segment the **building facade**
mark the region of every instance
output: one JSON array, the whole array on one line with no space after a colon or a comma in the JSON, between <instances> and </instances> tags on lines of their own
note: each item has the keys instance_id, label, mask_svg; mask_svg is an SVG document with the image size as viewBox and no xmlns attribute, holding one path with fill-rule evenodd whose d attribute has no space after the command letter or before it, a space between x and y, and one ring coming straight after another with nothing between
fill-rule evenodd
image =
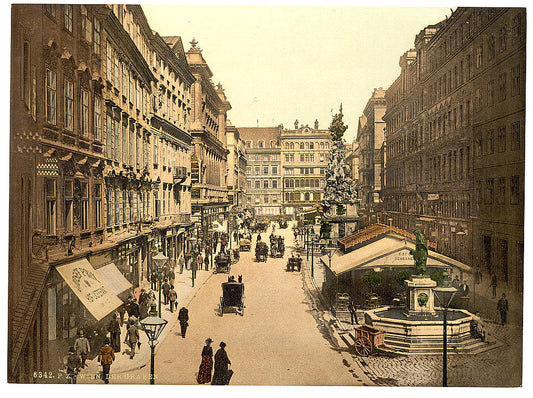
<instances>
[{"instance_id":1,"label":"building facade","mask_svg":"<svg viewBox=\"0 0 533 398\"><path fill-rule=\"evenodd\" d=\"M386 166L383 199L387 215L395 226L408 230L419 228L436 243L438 251L474 267L481 273L494 273L510 288L520 292L523 281L523 210L524 136L525 10L508 8L459 8L445 21L424 28L415 39L415 48L406 52L400 59L401 74L386 92L387 111L383 118L387 124L386 137Z\"/></svg>"},{"instance_id":2,"label":"building facade","mask_svg":"<svg viewBox=\"0 0 533 398\"><path fill-rule=\"evenodd\" d=\"M282 213L281 180L281 153L280 140L281 126L276 127L239 127L240 136L244 143L247 158L246 179L246 206L255 209L255 213L256 217L275 218L279 217Z\"/></svg>"},{"instance_id":3,"label":"building facade","mask_svg":"<svg viewBox=\"0 0 533 398\"><path fill-rule=\"evenodd\" d=\"M201 223L201 231L206 231L213 221L220 221L228 215L229 208L227 182L228 175L227 166L227 158L228 154L226 137L227 111L231 110L231 105L227 99L223 88L220 83L215 87L212 81L213 74L202 55L202 51L197 45L197 41L193 39L190 43L191 47L186 53L186 58L195 80L191 90L191 116L190 123L193 140L193 152L191 156L192 208L193 218Z\"/></svg>"},{"instance_id":4,"label":"building facade","mask_svg":"<svg viewBox=\"0 0 533 398\"><path fill-rule=\"evenodd\" d=\"M152 267L152 256L161 249L173 262L185 248L185 242L192 228L191 212L192 96L196 80L187 62L181 39L175 36L167 41L151 30L141 7L133 5L15 5L12 17L12 84L10 176L9 329L9 343L12 348L9 363L9 381L33 382L33 371L63 368L62 358L72 344L78 330L83 329L96 343L116 306L98 313L87 298L75 289L75 281L65 271L76 267L98 279L117 277L122 283L121 291L105 290L112 303L120 303L135 286L145 286Z\"/></svg>"},{"instance_id":5,"label":"building facade","mask_svg":"<svg viewBox=\"0 0 533 398\"><path fill-rule=\"evenodd\" d=\"M359 119L358 129L356 138L359 148L359 160L358 175L356 179L360 207L361 225L369 225L376 222L377 213L381 213L381 201L382 175L380 154L380 150L384 141L385 123L382 118L386 111L385 90L381 88L374 90L364 109L363 114Z\"/></svg>"},{"instance_id":6,"label":"building facade","mask_svg":"<svg viewBox=\"0 0 533 398\"><path fill-rule=\"evenodd\" d=\"M228 176L227 180L228 194L228 201L230 204L232 212L235 213L241 212L246 206L245 199L246 179L247 159L244 142L241 140L239 130L228 121L226 130L228 157Z\"/></svg>"},{"instance_id":7,"label":"building facade","mask_svg":"<svg viewBox=\"0 0 533 398\"><path fill-rule=\"evenodd\" d=\"M281 157L282 183L281 187L284 213L291 216L299 212L311 210L319 206L323 198L323 193L325 185L325 172L330 159L331 137L329 130L320 130L316 120L313 128L303 124L299 126L296 119L294 130L284 128L281 132Z\"/></svg>"}]
</instances>

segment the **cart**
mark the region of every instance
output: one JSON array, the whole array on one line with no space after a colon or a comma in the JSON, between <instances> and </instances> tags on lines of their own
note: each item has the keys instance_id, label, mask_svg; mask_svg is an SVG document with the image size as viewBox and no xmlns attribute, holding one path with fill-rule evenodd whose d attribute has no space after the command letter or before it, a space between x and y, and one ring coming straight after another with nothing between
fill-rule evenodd
<instances>
[{"instance_id":1,"label":"cart","mask_svg":"<svg viewBox=\"0 0 533 398\"><path fill-rule=\"evenodd\" d=\"M380 347L384 347L385 332L365 325L359 327L354 330L355 336L354 348L357 354L365 357L369 356L372 352Z\"/></svg>"},{"instance_id":2,"label":"cart","mask_svg":"<svg viewBox=\"0 0 533 398\"><path fill-rule=\"evenodd\" d=\"M256 245L255 251L256 261L260 262L262 261L266 262L267 261L269 249L267 244L263 242L258 242Z\"/></svg>"},{"instance_id":3,"label":"cart","mask_svg":"<svg viewBox=\"0 0 533 398\"><path fill-rule=\"evenodd\" d=\"M216 266L215 273L229 273L231 268L231 259L229 254L218 254L215 258L215 262Z\"/></svg>"},{"instance_id":4,"label":"cart","mask_svg":"<svg viewBox=\"0 0 533 398\"><path fill-rule=\"evenodd\" d=\"M242 251L251 251L251 236L248 234L246 234L242 236L239 241L239 250Z\"/></svg>"},{"instance_id":5,"label":"cart","mask_svg":"<svg viewBox=\"0 0 533 398\"><path fill-rule=\"evenodd\" d=\"M232 281L230 282L225 282L221 284L222 288L222 296L220 297L219 310L220 316L222 317L225 310L230 309L234 310L235 314L239 314L243 317L245 308L244 301L244 284L242 283Z\"/></svg>"},{"instance_id":6,"label":"cart","mask_svg":"<svg viewBox=\"0 0 533 398\"><path fill-rule=\"evenodd\" d=\"M289 272L296 271L300 272L301 270L302 259L299 257L290 257L288 260L286 267L286 271Z\"/></svg>"}]
</instances>

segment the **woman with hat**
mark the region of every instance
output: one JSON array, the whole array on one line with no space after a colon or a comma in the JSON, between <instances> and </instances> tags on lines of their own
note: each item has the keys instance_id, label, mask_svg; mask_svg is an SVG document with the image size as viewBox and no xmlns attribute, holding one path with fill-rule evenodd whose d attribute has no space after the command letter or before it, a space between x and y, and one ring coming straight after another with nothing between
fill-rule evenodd
<instances>
[{"instance_id":1,"label":"woman with hat","mask_svg":"<svg viewBox=\"0 0 533 398\"><path fill-rule=\"evenodd\" d=\"M225 385L229 383L229 379L228 374L229 370L228 367L231 363L229 359L225 350L226 344L221 341L219 350L216 351L215 358L214 371L213 376L212 385Z\"/></svg>"},{"instance_id":2,"label":"woman with hat","mask_svg":"<svg viewBox=\"0 0 533 398\"><path fill-rule=\"evenodd\" d=\"M197 379L198 384L203 384L211 382L211 374L213 366L213 350L211 346L210 346L213 340L209 338L205 340L206 345L203 347L202 354L202 359L199 370L198 374Z\"/></svg>"}]
</instances>

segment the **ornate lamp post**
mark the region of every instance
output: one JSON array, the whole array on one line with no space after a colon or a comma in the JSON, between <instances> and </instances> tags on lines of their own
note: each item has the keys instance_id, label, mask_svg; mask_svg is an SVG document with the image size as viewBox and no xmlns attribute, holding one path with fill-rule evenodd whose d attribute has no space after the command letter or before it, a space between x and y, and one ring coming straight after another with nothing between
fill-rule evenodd
<instances>
[{"instance_id":1,"label":"ornate lamp post","mask_svg":"<svg viewBox=\"0 0 533 398\"><path fill-rule=\"evenodd\" d=\"M311 244L311 277L314 278L314 246L317 240L316 238L318 237L314 230L312 230L310 231L308 239Z\"/></svg>"},{"instance_id":2,"label":"ornate lamp post","mask_svg":"<svg viewBox=\"0 0 533 398\"><path fill-rule=\"evenodd\" d=\"M163 267L168 259L163 253L161 250L157 255L152 258L156 266L158 274L158 294L159 298L158 303L158 313L160 317L161 315L161 283Z\"/></svg>"},{"instance_id":3,"label":"ornate lamp post","mask_svg":"<svg viewBox=\"0 0 533 398\"><path fill-rule=\"evenodd\" d=\"M155 369L155 352L154 354L155 346L157 345L159 336L168 322L162 318L150 316L140 321L141 324L148 338L151 351L150 381L151 385L155 384L154 367Z\"/></svg>"},{"instance_id":4,"label":"ornate lamp post","mask_svg":"<svg viewBox=\"0 0 533 398\"><path fill-rule=\"evenodd\" d=\"M197 238L193 237L189 238L192 254L192 258L193 260L191 265L192 281L192 287L194 287L195 276L196 272L196 246Z\"/></svg>"},{"instance_id":5,"label":"ornate lamp post","mask_svg":"<svg viewBox=\"0 0 533 398\"><path fill-rule=\"evenodd\" d=\"M447 273L444 273L444 277L442 285L433 289L436 298L443 309L443 387L447 387L447 312L451 302L457 290L457 289L449 285L449 278Z\"/></svg>"},{"instance_id":6,"label":"ornate lamp post","mask_svg":"<svg viewBox=\"0 0 533 398\"><path fill-rule=\"evenodd\" d=\"M329 245L324 248L328 257L329 263L329 267L331 271L331 263L332 257L336 251L337 249L337 247L333 245L331 241L330 241ZM336 297L338 286L338 282L336 282L335 291L335 297ZM330 301L330 307L333 307L332 303Z\"/></svg>"}]
</instances>

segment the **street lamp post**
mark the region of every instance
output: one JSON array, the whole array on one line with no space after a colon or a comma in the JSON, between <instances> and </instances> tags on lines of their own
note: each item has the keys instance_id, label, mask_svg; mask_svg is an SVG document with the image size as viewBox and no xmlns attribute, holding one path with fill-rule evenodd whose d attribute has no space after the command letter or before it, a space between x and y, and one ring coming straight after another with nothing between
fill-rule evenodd
<instances>
[{"instance_id":1,"label":"street lamp post","mask_svg":"<svg viewBox=\"0 0 533 398\"><path fill-rule=\"evenodd\" d=\"M309 238L308 238L311 244L311 277L314 278L314 247L316 240L317 235L315 234L314 230L312 230L309 235Z\"/></svg>"},{"instance_id":2,"label":"street lamp post","mask_svg":"<svg viewBox=\"0 0 533 398\"><path fill-rule=\"evenodd\" d=\"M443 309L443 380L443 387L447 387L447 312L450 305L457 290L457 289L449 285L449 278L447 273L444 273L444 277L442 285L433 289L435 296Z\"/></svg>"},{"instance_id":3,"label":"street lamp post","mask_svg":"<svg viewBox=\"0 0 533 398\"><path fill-rule=\"evenodd\" d=\"M153 260L156 266L158 274L158 284L159 282L158 290L158 294L159 298L158 303L158 313L161 318L161 283L163 267L168 259L164 254L160 251L157 255L153 257Z\"/></svg>"},{"instance_id":4,"label":"street lamp post","mask_svg":"<svg viewBox=\"0 0 533 398\"><path fill-rule=\"evenodd\" d=\"M196 265L196 246L197 238L193 237L192 236L189 240L191 247L193 260L191 266L192 286L193 288L194 286L195 277Z\"/></svg>"},{"instance_id":5,"label":"street lamp post","mask_svg":"<svg viewBox=\"0 0 533 398\"><path fill-rule=\"evenodd\" d=\"M155 346L157 345L159 336L168 322L160 317L154 317L150 316L140 321L140 322L148 338L151 351L150 379L150 385L155 384Z\"/></svg>"},{"instance_id":6,"label":"street lamp post","mask_svg":"<svg viewBox=\"0 0 533 398\"><path fill-rule=\"evenodd\" d=\"M331 272L331 265L332 257L336 251L337 249L337 247L333 245L332 246L331 240L329 245L325 247L326 253L328 257L329 263L329 268ZM338 288L338 283L336 283L335 292L336 293L338 292L336 292ZM333 307L332 301L334 301L331 298L330 307Z\"/></svg>"}]
</instances>

